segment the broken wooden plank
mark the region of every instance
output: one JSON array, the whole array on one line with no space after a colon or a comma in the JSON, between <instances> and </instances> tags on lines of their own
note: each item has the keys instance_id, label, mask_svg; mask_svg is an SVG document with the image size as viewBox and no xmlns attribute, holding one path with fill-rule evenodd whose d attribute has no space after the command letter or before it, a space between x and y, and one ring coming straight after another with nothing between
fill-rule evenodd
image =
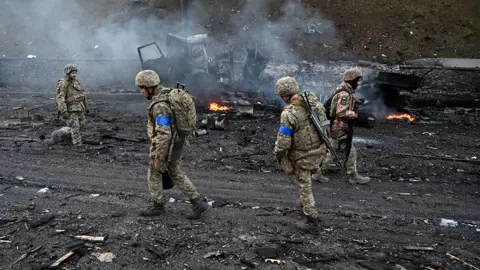
<instances>
[{"instance_id":1,"label":"broken wooden plank","mask_svg":"<svg viewBox=\"0 0 480 270\"><path fill-rule=\"evenodd\" d=\"M66 260L74 254L74 252L72 251L70 251L61 257L50 266L49 268L53 268L57 267Z\"/></svg>"},{"instance_id":2,"label":"broken wooden plank","mask_svg":"<svg viewBox=\"0 0 480 270\"><path fill-rule=\"evenodd\" d=\"M76 239L83 240L91 242L104 242L106 239L106 237L102 236L97 236L81 235L77 235L73 237Z\"/></svg>"},{"instance_id":3,"label":"broken wooden plank","mask_svg":"<svg viewBox=\"0 0 480 270\"><path fill-rule=\"evenodd\" d=\"M426 155L409 154L405 153L395 153L395 155L400 156L412 157L416 157L428 159L436 159L452 161L464 162L469 163L476 164L480 164L480 160L472 160L459 158L447 157L436 156Z\"/></svg>"},{"instance_id":4,"label":"broken wooden plank","mask_svg":"<svg viewBox=\"0 0 480 270\"><path fill-rule=\"evenodd\" d=\"M475 270L480 270L480 269L473 265L465 261L450 253L447 253L446 256L451 259L456 261L460 262L466 266L467 266Z\"/></svg>"},{"instance_id":5,"label":"broken wooden plank","mask_svg":"<svg viewBox=\"0 0 480 270\"><path fill-rule=\"evenodd\" d=\"M12 222L16 222L17 220L17 218L0 218L0 225L2 225Z\"/></svg>"},{"instance_id":6,"label":"broken wooden plank","mask_svg":"<svg viewBox=\"0 0 480 270\"><path fill-rule=\"evenodd\" d=\"M30 251L28 251L20 257L15 261L12 263L15 264L26 258L27 256L36 252L42 248L44 246L40 246Z\"/></svg>"},{"instance_id":7,"label":"broken wooden plank","mask_svg":"<svg viewBox=\"0 0 480 270\"><path fill-rule=\"evenodd\" d=\"M407 246L403 249L411 251L434 251L436 250L432 247L428 247L414 246Z\"/></svg>"}]
</instances>

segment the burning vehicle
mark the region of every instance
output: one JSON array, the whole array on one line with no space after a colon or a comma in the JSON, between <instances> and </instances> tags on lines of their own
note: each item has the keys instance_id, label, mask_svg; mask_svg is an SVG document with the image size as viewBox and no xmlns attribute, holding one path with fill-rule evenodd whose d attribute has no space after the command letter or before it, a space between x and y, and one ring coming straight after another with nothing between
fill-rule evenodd
<instances>
[{"instance_id":1,"label":"burning vehicle","mask_svg":"<svg viewBox=\"0 0 480 270\"><path fill-rule=\"evenodd\" d=\"M178 82L184 83L192 94L201 100L208 100L220 96L226 90L230 90L235 89L241 91L255 89L256 84L260 83L259 75L265 68L269 59L256 51L247 48L247 57L242 67L243 77L240 82L236 81L235 76L235 64L232 51L223 52L210 58L207 53L207 34L200 34L184 37L175 34L169 33L166 38L166 44L167 52L163 53L156 41L144 45L137 48L138 55L140 60L142 69L150 69L156 71L162 79L164 85L172 87Z\"/></svg>"}]
</instances>

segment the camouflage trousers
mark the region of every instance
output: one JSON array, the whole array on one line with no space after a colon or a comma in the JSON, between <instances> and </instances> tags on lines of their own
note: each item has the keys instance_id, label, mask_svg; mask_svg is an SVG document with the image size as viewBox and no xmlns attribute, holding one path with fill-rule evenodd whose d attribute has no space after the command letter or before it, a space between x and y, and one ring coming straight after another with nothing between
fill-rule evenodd
<instances>
[{"instance_id":1,"label":"camouflage trousers","mask_svg":"<svg viewBox=\"0 0 480 270\"><path fill-rule=\"evenodd\" d=\"M82 144L81 134L80 131L85 125L86 119L85 121L85 116L84 112L69 112L69 117L66 121L71 130L72 144L75 146L81 146Z\"/></svg>"},{"instance_id":2,"label":"camouflage trousers","mask_svg":"<svg viewBox=\"0 0 480 270\"><path fill-rule=\"evenodd\" d=\"M339 133L335 134L335 132L332 132L333 146L336 150L340 158L345 158L347 155L346 150L347 152L347 146L348 146L346 138L346 133ZM357 170L357 152L355 147L352 143L348 156L346 164L346 170L348 175L355 173ZM331 160L331 156L330 154L330 158Z\"/></svg>"},{"instance_id":3,"label":"camouflage trousers","mask_svg":"<svg viewBox=\"0 0 480 270\"><path fill-rule=\"evenodd\" d=\"M324 154L320 160L319 167L318 169L324 172L328 171L329 167L329 163L332 162L332 155L330 151L328 150L326 150L325 155Z\"/></svg>"},{"instance_id":4,"label":"camouflage trousers","mask_svg":"<svg viewBox=\"0 0 480 270\"><path fill-rule=\"evenodd\" d=\"M199 193L197 192L196 188L187 176L182 170L180 160L178 160L169 162L167 169L170 177L174 183L174 185L178 187L182 193L190 199L193 199L199 197ZM165 203L164 191L162 181L162 173L158 172L154 170L154 164L153 159L149 165L147 178L149 191L152 198L155 202L160 203Z\"/></svg>"},{"instance_id":5,"label":"camouflage trousers","mask_svg":"<svg viewBox=\"0 0 480 270\"><path fill-rule=\"evenodd\" d=\"M315 218L319 216L315 205L315 200L313 195L312 188L311 178L312 172L309 170L302 169L295 166L294 174L296 182L299 188L299 193L300 209L305 216L311 216Z\"/></svg>"}]
</instances>

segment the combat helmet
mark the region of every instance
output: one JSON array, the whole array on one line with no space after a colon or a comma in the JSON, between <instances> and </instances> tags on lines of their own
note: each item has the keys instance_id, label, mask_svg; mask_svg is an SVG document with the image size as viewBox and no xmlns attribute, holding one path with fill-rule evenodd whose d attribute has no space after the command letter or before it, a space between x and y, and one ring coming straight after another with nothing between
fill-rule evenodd
<instances>
[{"instance_id":1,"label":"combat helmet","mask_svg":"<svg viewBox=\"0 0 480 270\"><path fill-rule=\"evenodd\" d=\"M345 71L344 76L344 81L352 81L358 78L360 78L362 77L362 73L360 69L357 67L353 68L350 68Z\"/></svg>"},{"instance_id":2,"label":"combat helmet","mask_svg":"<svg viewBox=\"0 0 480 270\"><path fill-rule=\"evenodd\" d=\"M68 74L72 72L73 71L78 71L77 66L74 64L67 64L64 68L64 74Z\"/></svg>"},{"instance_id":3,"label":"combat helmet","mask_svg":"<svg viewBox=\"0 0 480 270\"><path fill-rule=\"evenodd\" d=\"M278 80L275 85L276 95L281 97L286 96L292 96L298 93L299 91L299 86L297 82L294 78L290 77L286 76L288 77L283 77Z\"/></svg>"},{"instance_id":4,"label":"combat helmet","mask_svg":"<svg viewBox=\"0 0 480 270\"><path fill-rule=\"evenodd\" d=\"M136 76L135 81L135 85L138 87L144 87L148 88L158 86L161 82L161 81L158 75L155 71L151 70L144 70L139 72Z\"/></svg>"}]
</instances>

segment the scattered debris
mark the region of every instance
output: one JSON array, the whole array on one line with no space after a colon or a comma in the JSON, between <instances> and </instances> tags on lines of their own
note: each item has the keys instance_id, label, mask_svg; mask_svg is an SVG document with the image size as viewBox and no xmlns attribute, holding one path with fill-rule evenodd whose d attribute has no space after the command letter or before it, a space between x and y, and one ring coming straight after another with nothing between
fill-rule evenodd
<instances>
[{"instance_id":1,"label":"scattered debris","mask_svg":"<svg viewBox=\"0 0 480 270\"><path fill-rule=\"evenodd\" d=\"M267 263L278 264L278 265L285 264L285 261L276 259L265 259L264 261Z\"/></svg>"},{"instance_id":2,"label":"scattered debris","mask_svg":"<svg viewBox=\"0 0 480 270\"><path fill-rule=\"evenodd\" d=\"M435 248L431 247L427 247L411 246L407 246L403 249L411 251L435 251Z\"/></svg>"},{"instance_id":3,"label":"scattered debris","mask_svg":"<svg viewBox=\"0 0 480 270\"><path fill-rule=\"evenodd\" d=\"M454 227L458 226L458 222L454 220L448 219L446 219L442 218L440 222L440 226L447 227Z\"/></svg>"},{"instance_id":4,"label":"scattered debris","mask_svg":"<svg viewBox=\"0 0 480 270\"><path fill-rule=\"evenodd\" d=\"M81 235L77 235L73 237L76 239L83 240L91 242L104 242L106 239L106 237L102 236L95 236Z\"/></svg>"},{"instance_id":5,"label":"scattered debris","mask_svg":"<svg viewBox=\"0 0 480 270\"><path fill-rule=\"evenodd\" d=\"M480 160L462 159L463 158L444 157L439 156L423 155L411 154L403 153L395 153L395 155L401 156L412 157L416 157L428 159L438 159L452 161L464 162L469 163L476 164L480 164Z\"/></svg>"},{"instance_id":6,"label":"scattered debris","mask_svg":"<svg viewBox=\"0 0 480 270\"><path fill-rule=\"evenodd\" d=\"M75 240L68 242L65 246L65 248L66 250L75 251L84 247L85 245L85 241L81 240Z\"/></svg>"},{"instance_id":7,"label":"scattered debris","mask_svg":"<svg viewBox=\"0 0 480 270\"><path fill-rule=\"evenodd\" d=\"M114 253L110 252L105 252L107 253L95 253L91 255L93 255L101 262L112 262L115 257L116 259L116 255Z\"/></svg>"},{"instance_id":8,"label":"scattered debris","mask_svg":"<svg viewBox=\"0 0 480 270\"><path fill-rule=\"evenodd\" d=\"M49 188L45 187L47 188L43 188L37 191L39 193L45 193L49 191Z\"/></svg>"},{"instance_id":9,"label":"scattered debris","mask_svg":"<svg viewBox=\"0 0 480 270\"><path fill-rule=\"evenodd\" d=\"M0 225L2 225L13 222L17 222L17 218L0 218Z\"/></svg>"},{"instance_id":10,"label":"scattered debris","mask_svg":"<svg viewBox=\"0 0 480 270\"><path fill-rule=\"evenodd\" d=\"M214 252L209 252L202 257L205 259L212 257L217 257L224 256L224 253L219 251L212 251Z\"/></svg>"},{"instance_id":11,"label":"scattered debris","mask_svg":"<svg viewBox=\"0 0 480 270\"><path fill-rule=\"evenodd\" d=\"M74 253L73 251L70 251L61 257L50 266L49 268L55 268L57 267L66 260L71 257Z\"/></svg>"},{"instance_id":12,"label":"scattered debris","mask_svg":"<svg viewBox=\"0 0 480 270\"><path fill-rule=\"evenodd\" d=\"M143 245L146 250L155 255L160 259L163 259L167 257L168 251L166 250L161 251L153 245L144 240L143 241Z\"/></svg>"},{"instance_id":13,"label":"scattered debris","mask_svg":"<svg viewBox=\"0 0 480 270\"><path fill-rule=\"evenodd\" d=\"M446 256L451 259L457 261L458 261L465 265L466 266L467 266L475 270L480 270L480 269L473 265L468 263L465 261L450 253L447 253Z\"/></svg>"},{"instance_id":14,"label":"scattered debris","mask_svg":"<svg viewBox=\"0 0 480 270\"><path fill-rule=\"evenodd\" d=\"M40 218L36 220L31 222L30 225L31 228L36 228L46 224L51 221L51 220L55 218L55 215L51 214L53 215L47 215Z\"/></svg>"},{"instance_id":15,"label":"scattered debris","mask_svg":"<svg viewBox=\"0 0 480 270\"><path fill-rule=\"evenodd\" d=\"M15 264L19 262L27 257L31 254L35 253L36 252L42 248L42 246L38 246L40 247L35 248L32 250L28 251L17 259L17 260L12 263Z\"/></svg>"},{"instance_id":16,"label":"scattered debris","mask_svg":"<svg viewBox=\"0 0 480 270\"><path fill-rule=\"evenodd\" d=\"M263 259L277 259L279 256L277 250L274 248L263 247L255 249L255 252Z\"/></svg>"},{"instance_id":17,"label":"scattered debris","mask_svg":"<svg viewBox=\"0 0 480 270\"><path fill-rule=\"evenodd\" d=\"M195 130L194 132L194 136L197 137L203 136L207 134L207 130L205 129L198 129L200 130Z\"/></svg>"}]
</instances>

